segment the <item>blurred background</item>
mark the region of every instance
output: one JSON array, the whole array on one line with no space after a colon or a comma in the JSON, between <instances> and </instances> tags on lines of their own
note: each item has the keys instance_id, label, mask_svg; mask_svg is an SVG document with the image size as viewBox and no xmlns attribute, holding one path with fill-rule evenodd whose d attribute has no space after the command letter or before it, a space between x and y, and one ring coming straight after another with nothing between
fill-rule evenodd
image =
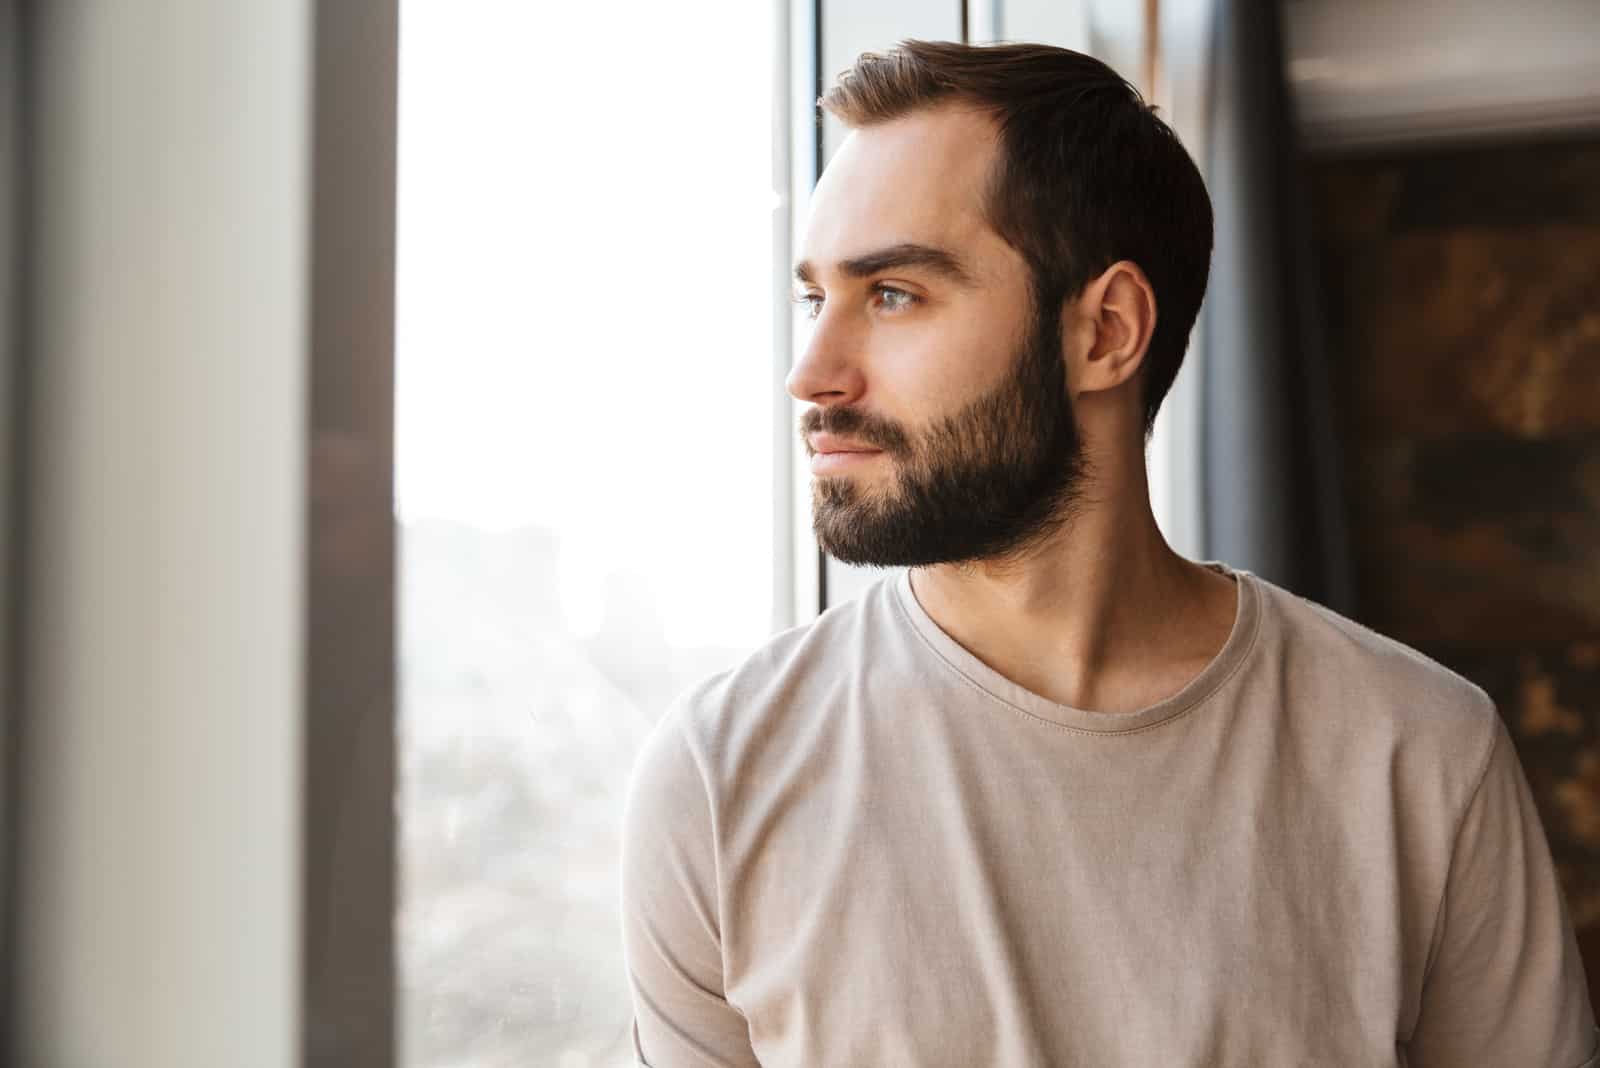
<instances>
[{"instance_id":1,"label":"blurred background","mask_svg":"<svg viewBox=\"0 0 1600 1068\"><path fill-rule=\"evenodd\" d=\"M1487 688L1510 727L1543 817L1592 980L1600 977L1600 63L1600 10L1589 0L1287 0L722 0L551 5L509 0L160 0L150 3L0 1L0 531L4 980L0 1054L16 1065L618 1068L632 1063L615 878L622 799L635 749L675 693L882 577L817 553L785 376L796 342L787 278L810 187L843 134L813 102L855 55L908 38L1050 42L1100 55L1155 103L1201 164L1216 208L1217 248L1203 317L1148 450L1157 521L1180 553L1243 566L1428 653Z\"/></svg>"}]
</instances>

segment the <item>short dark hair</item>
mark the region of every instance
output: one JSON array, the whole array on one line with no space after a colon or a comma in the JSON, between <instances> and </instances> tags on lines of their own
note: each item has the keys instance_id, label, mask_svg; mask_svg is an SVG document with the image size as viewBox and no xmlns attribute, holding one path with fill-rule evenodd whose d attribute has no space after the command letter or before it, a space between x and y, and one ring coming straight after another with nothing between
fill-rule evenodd
<instances>
[{"instance_id":1,"label":"short dark hair","mask_svg":"<svg viewBox=\"0 0 1600 1068\"><path fill-rule=\"evenodd\" d=\"M1157 412L1180 367L1207 282L1213 237L1212 207L1199 170L1175 134L1131 84L1100 60L1068 49L1030 43L973 46L956 43L907 40L885 53L863 53L818 103L850 127L868 126L937 104L964 103L989 112L999 125L1000 153L989 184L987 215L993 229L1023 256L1032 270L1036 299L1056 307L1117 260L1131 260L1144 271L1157 297L1157 324L1144 360L1144 434L1148 438Z\"/></svg>"}]
</instances>

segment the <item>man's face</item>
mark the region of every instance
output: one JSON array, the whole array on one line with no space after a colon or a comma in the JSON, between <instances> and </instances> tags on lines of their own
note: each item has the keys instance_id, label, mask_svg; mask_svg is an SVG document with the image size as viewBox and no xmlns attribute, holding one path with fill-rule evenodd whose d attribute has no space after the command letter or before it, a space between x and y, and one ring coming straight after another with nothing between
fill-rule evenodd
<instances>
[{"instance_id":1,"label":"man's face","mask_svg":"<svg viewBox=\"0 0 1600 1068\"><path fill-rule=\"evenodd\" d=\"M1025 261L988 226L983 211L986 179L998 145L992 120L975 112L942 107L852 132L817 185L795 287L814 315L812 337L788 378L789 393L810 404L799 425L813 469L813 526L822 549L852 564L919 566L1005 558L1023 552L1064 522L1083 479L1083 454L1071 408L1056 307L1038 302Z\"/></svg>"}]
</instances>

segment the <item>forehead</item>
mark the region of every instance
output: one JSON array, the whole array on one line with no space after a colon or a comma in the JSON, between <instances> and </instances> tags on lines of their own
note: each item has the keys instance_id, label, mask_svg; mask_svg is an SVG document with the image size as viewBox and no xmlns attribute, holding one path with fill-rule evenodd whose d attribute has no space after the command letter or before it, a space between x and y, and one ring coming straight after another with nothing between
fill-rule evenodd
<instances>
[{"instance_id":1,"label":"forehead","mask_svg":"<svg viewBox=\"0 0 1600 1068\"><path fill-rule=\"evenodd\" d=\"M998 146L996 126L988 116L968 108L947 107L923 110L852 131L830 161L813 194L810 213L798 258L816 264L824 273L836 262L864 252L900 243L919 243L961 251L980 264L985 256L1003 255L1009 248L989 226L984 211L988 177Z\"/></svg>"}]
</instances>

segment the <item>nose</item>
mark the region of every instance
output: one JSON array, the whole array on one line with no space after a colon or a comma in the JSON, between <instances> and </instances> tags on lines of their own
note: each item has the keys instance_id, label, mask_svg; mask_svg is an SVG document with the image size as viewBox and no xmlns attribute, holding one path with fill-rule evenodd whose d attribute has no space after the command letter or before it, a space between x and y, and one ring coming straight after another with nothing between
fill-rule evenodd
<instances>
[{"instance_id":1,"label":"nose","mask_svg":"<svg viewBox=\"0 0 1600 1068\"><path fill-rule=\"evenodd\" d=\"M858 339L853 337L842 317L831 317L825 309L813 323L809 337L786 377L786 389L796 400L826 406L847 405L856 401L864 391L865 379L858 357Z\"/></svg>"}]
</instances>

